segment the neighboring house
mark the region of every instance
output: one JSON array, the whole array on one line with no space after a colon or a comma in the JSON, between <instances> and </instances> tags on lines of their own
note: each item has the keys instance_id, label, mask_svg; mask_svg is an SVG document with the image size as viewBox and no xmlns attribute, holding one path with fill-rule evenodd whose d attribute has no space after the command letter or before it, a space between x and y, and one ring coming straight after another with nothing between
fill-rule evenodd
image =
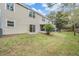
<instances>
[{"instance_id":1,"label":"neighboring house","mask_svg":"<svg viewBox=\"0 0 79 59\"><path fill-rule=\"evenodd\" d=\"M16 34L25 33L34 33L45 32L45 30L43 28L44 24L46 24L50 22L51 21L47 20L49 19L44 16L33 10L29 8L28 8L22 4L18 3L12 4L14 3L0 3L0 35Z\"/></svg>"}]
</instances>

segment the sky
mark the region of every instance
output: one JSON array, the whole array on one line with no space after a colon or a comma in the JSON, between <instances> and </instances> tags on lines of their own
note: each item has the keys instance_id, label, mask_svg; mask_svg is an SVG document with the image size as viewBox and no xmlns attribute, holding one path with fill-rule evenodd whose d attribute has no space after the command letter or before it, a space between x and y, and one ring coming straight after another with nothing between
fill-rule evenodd
<instances>
[{"instance_id":1,"label":"sky","mask_svg":"<svg viewBox=\"0 0 79 59\"><path fill-rule=\"evenodd\" d=\"M59 11L62 9L58 7L62 6L61 5L61 3L58 3L53 6L54 7L48 8L48 7L46 3L27 3L25 4L31 7L29 8L31 8L39 13L41 13L43 15L49 15L47 14L51 11L54 12ZM66 11L70 9L65 8ZM77 4L78 6L79 8L79 4Z\"/></svg>"},{"instance_id":2,"label":"sky","mask_svg":"<svg viewBox=\"0 0 79 59\"><path fill-rule=\"evenodd\" d=\"M48 8L47 4L43 3L27 3L28 6L31 6L29 7L36 11L42 14L43 15L47 15L50 11L54 11L52 12L57 11L58 6L59 6L61 5L57 4L51 8Z\"/></svg>"},{"instance_id":3,"label":"sky","mask_svg":"<svg viewBox=\"0 0 79 59\"><path fill-rule=\"evenodd\" d=\"M34 10L44 15L47 15L49 11L49 9L46 4L42 3L27 3L27 5L28 5Z\"/></svg>"}]
</instances>

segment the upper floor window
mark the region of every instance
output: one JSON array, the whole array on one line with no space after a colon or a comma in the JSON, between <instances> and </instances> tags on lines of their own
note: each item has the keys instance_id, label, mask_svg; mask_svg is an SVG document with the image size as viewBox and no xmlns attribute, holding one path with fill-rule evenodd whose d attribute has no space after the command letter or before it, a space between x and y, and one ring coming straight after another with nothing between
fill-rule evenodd
<instances>
[{"instance_id":1,"label":"upper floor window","mask_svg":"<svg viewBox=\"0 0 79 59\"><path fill-rule=\"evenodd\" d=\"M7 9L11 11L14 11L14 4L12 3L7 3L6 6Z\"/></svg>"},{"instance_id":2,"label":"upper floor window","mask_svg":"<svg viewBox=\"0 0 79 59\"><path fill-rule=\"evenodd\" d=\"M35 12L30 11L29 14L29 16L35 18Z\"/></svg>"},{"instance_id":3,"label":"upper floor window","mask_svg":"<svg viewBox=\"0 0 79 59\"><path fill-rule=\"evenodd\" d=\"M32 12L29 12L29 16L32 17Z\"/></svg>"},{"instance_id":4,"label":"upper floor window","mask_svg":"<svg viewBox=\"0 0 79 59\"><path fill-rule=\"evenodd\" d=\"M45 18L42 18L42 21L45 21Z\"/></svg>"}]
</instances>

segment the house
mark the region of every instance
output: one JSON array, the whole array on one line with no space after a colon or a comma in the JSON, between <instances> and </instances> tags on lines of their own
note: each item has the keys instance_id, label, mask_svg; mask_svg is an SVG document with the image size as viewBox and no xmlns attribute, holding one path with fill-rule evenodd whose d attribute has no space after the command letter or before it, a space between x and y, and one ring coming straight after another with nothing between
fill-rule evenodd
<instances>
[{"instance_id":1,"label":"house","mask_svg":"<svg viewBox=\"0 0 79 59\"><path fill-rule=\"evenodd\" d=\"M45 32L44 27L43 29L44 24L46 24L50 22L47 17L46 17L35 11L27 7L22 4L18 3L0 3L0 35L4 35L15 34L27 33L31 34L29 33L33 34L41 32Z\"/></svg>"}]
</instances>

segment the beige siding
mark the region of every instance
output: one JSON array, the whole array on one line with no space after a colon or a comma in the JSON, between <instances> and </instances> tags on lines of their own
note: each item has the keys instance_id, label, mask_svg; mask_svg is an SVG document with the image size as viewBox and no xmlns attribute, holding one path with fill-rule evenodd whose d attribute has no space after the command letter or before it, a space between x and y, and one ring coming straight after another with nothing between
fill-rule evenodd
<instances>
[{"instance_id":1,"label":"beige siding","mask_svg":"<svg viewBox=\"0 0 79 59\"><path fill-rule=\"evenodd\" d=\"M1 27L1 13L2 15L1 8L1 3L0 6L0 29Z\"/></svg>"},{"instance_id":2,"label":"beige siding","mask_svg":"<svg viewBox=\"0 0 79 59\"><path fill-rule=\"evenodd\" d=\"M5 25L5 20L4 22L5 18L5 5L2 3L0 3L0 8L1 12L0 17L0 28L3 28Z\"/></svg>"},{"instance_id":3,"label":"beige siding","mask_svg":"<svg viewBox=\"0 0 79 59\"><path fill-rule=\"evenodd\" d=\"M18 5L19 4L15 4L15 10L14 11L10 11L6 9L5 10L5 17L6 25L4 29L4 34L16 34L23 33L27 33L27 22L28 24L26 16L28 10L24 8L23 7ZM14 22L14 27L11 27L7 26L7 20L15 21Z\"/></svg>"}]
</instances>

